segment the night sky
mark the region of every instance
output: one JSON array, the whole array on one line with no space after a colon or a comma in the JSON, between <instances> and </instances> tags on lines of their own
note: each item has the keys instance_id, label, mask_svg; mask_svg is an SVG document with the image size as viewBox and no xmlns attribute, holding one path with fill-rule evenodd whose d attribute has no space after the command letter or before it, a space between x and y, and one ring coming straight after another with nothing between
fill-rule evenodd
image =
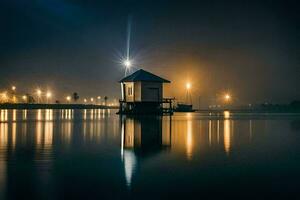
<instances>
[{"instance_id":1,"label":"night sky","mask_svg":"<svg viewBox=\"0 0 300 200\"><path fill-rule=\"evenodd\" d=\"M300 99L300 13L300 5L295 1L225 1L153 0L121 1L105 0L0 0L0 18L1 22L0 41L0 91L15 84L20 92L31 92L37 87L55 90L56 98L77 91L81 97L101 95L118 98L120 89L117 81L125 75L120 60L126 53L126 28L129 15L132 21L131 56L136 67L148 70L173 82L166 88L166 95L184 99L184 84L189 80L192 84L192 93L195 100L199 94L207 101L217 94L229 91L238 103L259 103L264 102L287 103L295 99Z\"/></svg>"}]
</instances>

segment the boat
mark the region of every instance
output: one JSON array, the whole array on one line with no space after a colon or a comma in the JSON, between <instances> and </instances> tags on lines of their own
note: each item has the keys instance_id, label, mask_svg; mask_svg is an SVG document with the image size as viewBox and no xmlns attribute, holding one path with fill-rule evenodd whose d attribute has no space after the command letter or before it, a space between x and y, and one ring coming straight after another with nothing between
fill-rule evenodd
<instances>
[{"instance_id":1,"label":"boat","mask_svg":"<svg viewBox=\"0 0 300 200\"><path fill-rule=\"evenodd\" d=\"M195 109L193 109L192 104L190 104L178 103L176 109L175 107L175 112L195 112Z\"/></svg>"}]
</instances>

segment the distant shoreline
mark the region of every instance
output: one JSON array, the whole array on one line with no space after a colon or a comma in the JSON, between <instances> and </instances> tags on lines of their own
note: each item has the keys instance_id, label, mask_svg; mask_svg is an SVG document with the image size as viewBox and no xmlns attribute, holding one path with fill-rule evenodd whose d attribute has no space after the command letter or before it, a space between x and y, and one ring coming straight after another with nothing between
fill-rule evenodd
<instances>
[{"instance_id":1,"label":"distant shoreline","mask_svg":"<svg viewBox=\"0 0 300 200\"><path fill-rule=\"evenodd\" d=\"M38 109L119 109L119 106L107 106L103 105L85 104L36 104L18 103L12 104L14 103L3 103L5 104L0 104L0 109L33 109L31 110ZM268 108L246 109L236 109L232 108L224 109L206 109L194 110L194 112L199 113L221 113L227 111L231 112L232 113L291 113L300 114L300 109L296 108L287 107L283 108Z\"/></svg>"},{"instance_id":2,"label":"distant shoreline","mask_svg":"<svg viewBox=\"0 0 300 200\"><path fill-rule=\"evenodd\" d=\"M0 104L0 109L117 109L120 107L116 106L108 106L102 105L84 104L34 104L16 103L14 104L10 103L6 103L4 104Z\"/></svg>"},{"instance_id":3,"label":"distant shoreline","mask_svg":"<svg viewBox=\"0 0 300 200\"><path fill-rule=\"evenodd\" d=\"M219 113L223 112L228 111L231 113L291 113L300 114L300 110L298 109L290 109L286 108L288 109L214 109L216 110L205 109L197 110L194 112L199 113Z\"/></svg>"}]
</instances>

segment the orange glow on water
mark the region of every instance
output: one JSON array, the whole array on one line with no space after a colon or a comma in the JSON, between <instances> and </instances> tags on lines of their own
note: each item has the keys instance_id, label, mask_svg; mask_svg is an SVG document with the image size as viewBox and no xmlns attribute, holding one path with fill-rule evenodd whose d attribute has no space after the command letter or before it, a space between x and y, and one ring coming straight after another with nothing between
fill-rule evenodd
<instances>
[{"instance_id":1,"label":"orange glow on water","mask_svg":"<svg viewBox=\"0 0 300 200\"><path fill-rule=\"evenodd\" d=\"M6 110L0 110L0 122L7 122L8 118L8 111Z\"/></svg>"},{"instance_id":2,"label":"orange glow on water","mask_svg":"<svg viewBox=\"0 0 300 200\"><path fill-rule=\"evenodd\" d=\"M37 115L36 119L39 121L42 120L42 113L41 109L38 109L37 111Z\"/></svg>"},{"instance_id":3,"label":"orange glow on water","mask_svg":"<svg viewBox=\"0 0 300 200\"><path fill-rule=\"evenodd\" d=\"M228 111L224 111L224 117L225 119L229 119L230 117L230 112Z\"/></svg>"},{"instance_id":4,"label":"orange glow on water","mask_svg":"<svg viewBox=\"0 0 300 200\"><path fill-rule=\"evenodd\" d=\"M187 115L187 121L186 138L186 155L188 160L190 160L192 157L193 141L193 135L192 122L192 118L191 120L190 115ZM189 112L188 114L190 114Z\"/></svg>"},{"instance_id":5,"label":"orange glow on water","mask_svg":"<svg viewBox=\"0 0 300 200\"><path fill-rule=\"evenodd\" d=\"M228 154L230 153L231 141L231 133L230 120L226 119L225 121L224 119L224 148L226 153Z\"/></svg>"}]
</instances>

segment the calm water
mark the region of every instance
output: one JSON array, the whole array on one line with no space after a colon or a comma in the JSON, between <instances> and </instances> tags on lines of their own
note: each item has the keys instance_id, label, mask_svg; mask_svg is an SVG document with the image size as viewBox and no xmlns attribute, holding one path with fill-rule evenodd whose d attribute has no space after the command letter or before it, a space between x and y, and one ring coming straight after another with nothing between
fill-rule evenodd
<instances>
[{"instance_id":1,"label":"calm water","mask_svg":"<svg viewBox=\"0 0 300 200\"><path fill-rule=\"evenodd\" d=\"M223 116L212 116L201 114L176 114L171 117L148 117L132 118L115 115L116 111L90 110L0 110L0 199L141 199L202 198L258 198L281 197L285 199L290 196L299 194L300 178L300 115L236 114L227 113Z\"/></svg>"}]
</instances>

